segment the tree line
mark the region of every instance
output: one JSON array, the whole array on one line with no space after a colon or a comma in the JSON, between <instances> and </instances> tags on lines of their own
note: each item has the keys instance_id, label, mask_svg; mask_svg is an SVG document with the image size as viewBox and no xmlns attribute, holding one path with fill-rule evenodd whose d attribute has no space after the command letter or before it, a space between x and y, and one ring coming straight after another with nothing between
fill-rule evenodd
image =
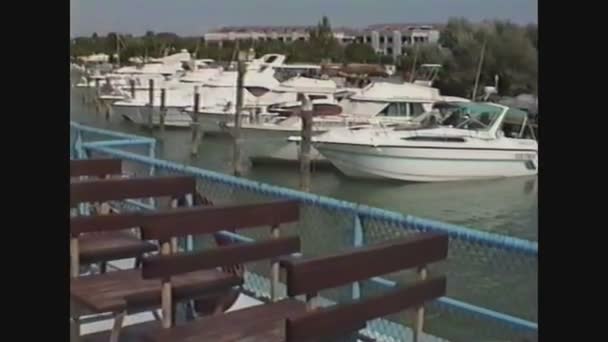
<instances>
[{"instance_id":1,"label":"tree line","mask_svg":"<svg viewBox=\"0 0 608 342\"><path fill-rule=\"evenodd\" d=\"M278 53L287 55L289 63L319 63L327 60L336 63L366 63L395 64L406 79L417 66L424 63L442 64L442 68L435 84L444 94L467 97L471 95L483 49L484 58L479 81L479 85L494 85L497 76L500 95L517 95L523 93L537 93L538 55L538 30L535 24L523 26L506 21L490 21L474 23L462 18L452 18L442 27L438 44L416 44L406 48L406 54L394 60L392 56L377 54L370 45L356 42L345 45L341 44L334 38L329 20L324 18L308 30L310 38L306 41L282 42L277 40L269 41L239 41L239 49L255 48L256 54ZM227 41L222 44L205 44L201 37L181 37L173 33L148 31L144 36L120 35L111 32L105 36L78 37L72 40L69 51L73 57L101 53L105 53L111 56L119 49L121 63L126 63L130 57L158 57L185 49L194 54L196 58L210 58L220 61L230 61L236 58L236 43Z\"/></svg>"}]
</instances>

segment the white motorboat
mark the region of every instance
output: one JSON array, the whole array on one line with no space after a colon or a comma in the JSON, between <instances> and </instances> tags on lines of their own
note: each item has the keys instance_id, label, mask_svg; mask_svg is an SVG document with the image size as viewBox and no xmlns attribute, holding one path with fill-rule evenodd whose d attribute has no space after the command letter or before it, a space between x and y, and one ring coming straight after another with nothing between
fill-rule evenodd
<instances>
[{"instance_id":1,"label":"white motorboat","mask_svg":"<svg viewBox=\"0 0 608 342\"><path fill-rule=\"evenodd\" d=\"M422 182L486 179L516 176L535 175L538 170L538 146L526 112L493 103L446 103L442 110L446 115L441 122L442 126L415 129L395 127L385 128L356 127L331 130L324 134L313 138L314 147L336 167L348 177L387 179Z\"/></svg>"},{"instance_id":2,"label":"white motorboat","mask_svg":"<svg viewBox=\"0 0 608 342\"><path fill-rule=\"evenodd\" d=\"M184 110L193 105L195 89L197 87L201 88L208 81L222 72L222 68L204 66L200 65L194 70L186 72L184 76L178 79L164 83L162 87L166 89L165 98L165 104L166 112L165 123L166 127L187 128L191 126L192 121L191 116ZM134 99L122 87L121 92L126 97L119 101L113 103L114 112L128 120L138 124L149 124L149 90L136 90ZM155 86L154 99L154 106L152 110L152 125L156 126L160 124L160 115L161 89Z\"/></svg>"},{"instance_id":3,"label":"white motorboat","mask_svg":"<svg viewBox=\"0 0 608 342\"><path fill-rule=\"evenodd\" d=\"M406 123L421 114L431 110L433 103L443 100L437 89L408 83L398 84L383 82L375 82L360 90L347 89L343 90L355 95L347 96L338 103L335 99L340 97L340 91L334 86L333 93L314 91L316 87L297 87L300 91L308 94L313 101L315 116L313 120L313 136L318 135L336 127L371 125L378 123ZM257 161L297 161L299 157L299 144L297 139L289 139L290 136L299 135L301 130L301 121L296 111L295 117L286 118L281 116L272 118L267 122L258 123L254 122L243 122L241 126L241 137L246 140L246 152L250 159ZM318 161L326 159L312 147L311 152L311 159Z\"/></svg>"},{"instance_id":4,"label":"white motorboat","mask_svg":"<svg viewBox=\"0 0 608 342\"><path fill-rule=\"evenodd\" d=\"M131 92L136 91L147 91L149 87L149 81L153 79L155 88L168 87L184 74L184 70L182 67L183 62L189 60L190 56L187 52L183 51L182 52L152 61L141 65L120 67L112 72L103 74L99 73L83 76L80 81L75 86L77 91L88 96L99 96L101 101L111 104L117 101L129 99L133 97Z\"/></svg>"}]
</instances>

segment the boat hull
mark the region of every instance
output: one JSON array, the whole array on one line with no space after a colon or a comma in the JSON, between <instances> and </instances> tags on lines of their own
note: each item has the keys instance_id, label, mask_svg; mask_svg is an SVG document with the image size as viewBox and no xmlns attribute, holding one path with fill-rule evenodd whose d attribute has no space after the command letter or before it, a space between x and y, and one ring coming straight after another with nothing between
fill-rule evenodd
<instances>
[{"instance_id":1,"label":"boat hull","mask_svg":"<svg viewBox=\"0 0 608 342\"><path fill-rule=\"evenodd\" d=\"M214 113L199 113L199 124L203 132L209 134L223 134L228 133L222 128L223 124L234 121L234 114Z\"/></svg>"},{"instance_id":2,"label":"boat hull","mask_svg":"<svg viewBox=\"0 0 608 342\"><path fill-rule=\"evenodd\" d=\"M241 136L244 141L242 145L246 155L253 161L258 162L298 162L300 154L300 146L299 142L287 141L290 136L300 136L300 130L281 130L245 127L241 127ZM315 148L311 146L310 156L312 161L317 162L329 162Z\"/></svg>"},{"instance_id":3,"label":"boat hull","mask_svg":"<svg viewBox=\"0 0 608 342\"><path fill-rule=\"evenodd\" d=\"M148 107L140 106L133 106L114 104L112 106L114 114L122 117L127 120L139 125L148 125L149 121ZM192 120L190 116L179 108L169 107L165 117L165 127L182 128L190 128L192 124ZM153 109L152 126L160 126L160 109L156 107Z\"/></svg>"},{"instance_id":4,"label":"boat hull","mask_svg":"<svg viewBox=\"0 0 608 342\"><path fill-rule=\"evenodd\" d=\"M388 179L417 182L430 182L487 179L521 176L537 175L538 157L537 152L528 152L503 150L477 149L453 149L409 147L371 146L367 145L326 143L316 143L317 149L337 168L347 176L357 178L382 179Z\"/></svg>"}]
</instances>

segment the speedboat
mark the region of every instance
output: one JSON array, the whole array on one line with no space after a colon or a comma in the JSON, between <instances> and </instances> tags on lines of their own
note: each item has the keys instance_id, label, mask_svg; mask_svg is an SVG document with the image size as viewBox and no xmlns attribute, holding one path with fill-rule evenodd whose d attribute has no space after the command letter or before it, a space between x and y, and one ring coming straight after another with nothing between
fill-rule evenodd
<instances>
[{"instance_id":1,"label":"speedboat","mask_svg":"<svg viewBox=\"0 0 608 342\"><path fill-rule=\"evenodd\" d=\"M388 179L406 181L425 182L487 179L518 176L536 175L538 170L538 145L527 114L520 110L493 103L456 102L443 104L439 120L428 127L400 127L396 125L389 127L355 127L335 129L313 138L313 146L337 168L347 176L359 178Z\"/></svg>"},{"instance_id":2,"label":"speedboat","mask_svg":"<svg viewBox=\"0 0 608 342\"><path fill-rule=\"evenodd\" d=\"M406 124L419 115L431 110L434 103L444 100L437 89L410 83L397 84L385 82L375 82L362 89L339 89L334 86L331 91L321 92L319 86L316 93L314 87L296 87L309 96L312 100L315 115L313 119L313 137L334 128L367 125L371 127L379 123L390 124ZM293 162L299 160L299 141L297 137L289 138L300 134L302 125L298 112L292 109L292 116L283 115L269 118L268 122L243 122L241 126L241 137L246 140L246 153L252 161L289 161ZM324 157L312 147L311 152L311 159L317 161L325 161ZM286 104L281 104L284 109Z\"/></svg>"}]
</instances>

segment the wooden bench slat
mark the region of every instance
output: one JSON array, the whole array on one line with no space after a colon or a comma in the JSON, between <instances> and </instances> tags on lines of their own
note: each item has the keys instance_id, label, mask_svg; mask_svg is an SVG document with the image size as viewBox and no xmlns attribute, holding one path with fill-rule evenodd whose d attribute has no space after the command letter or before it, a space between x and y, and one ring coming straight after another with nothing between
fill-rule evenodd
<instances>
[{"instance_id":1,"label":"wooden bench slat","mask_svg":"<svg viewBox=\"0 0 608 342\"><path fill-rule=\"evenodd\" d=\"M122 173L122 162L120 159L106 158L99 158L96 159L70 160L70 177L91 176L103 177L109 175L118 175Z\"/></svg>"},{"instance_id":2,"label":"wooden bench slat","mask_svg":"<svg viewBox=\"0 0 608 342\"><path fill-rule=\"evenodd\" d=\"M85 308L94 312L117 312L127 309L127 300L128 296L146 295L160 299L161 295L161 281L157 279L142 279L140 268L131 270L116 271L90 276L83 276L71 279L70 284L71 298ZM200 289L205 288L213 290L241 285L242 278L217 270L205 270L176 276L172 279L173 291L179 296L180 291L193 292L193 288Z\"/></svg>"},{"instance_id":3,"label":"wooden bench slat","mask_svg":"<svg viewBox=\"0 0 608 342\"><path fill-rule=\"evenodd\" d=\"M300 251L300 239L297 237L285 237L256 242L239 244L226 246L200 252L186 253L171 255L158 255L144 258L142 266L142 274L145 279L158 278L167 278L175 275L203 269L208 269L267 259L275 258Z\"/></svg>"},{"instance_id":4,"label":"wooden bench slat","mask_svg":"<svg viewBox=\"0 0 608 342\"><path fill-rule=\"evenodd\" d=\"M284 223L293 222L299 220L299 210L298 203L293 201L279 201L275 202L243 205L210 206L187 208L181 208L174 211L156 215L145 228L145 234L148 239L162 240L172 237L190 235L208 234L227 229L250 228L262 226L277 226Z\"/></svg>"},{"instance_id":5,"label":"wooden bench slat","mask_svg":"<svg viewBox=\"0 0 608 342\"><path fill-rule=\"evenodd\" d=\"M75 236L82 233L118 230L145 226L144 233L147 239L154 240L165 240L169 238L188 235L196 235L209 234L228 229L251 228L262 226L276 226L283 223L296 222L299 217L298 203L291 201L281 201L277 202L234 206L200 206L158 210L149 212L131 212L108 215L75 216L70 219L70 226L71 234Z\"/></svg>"},{"instance_id":6,"label":"wooden bench slat","mask_svg":"<svg viewBox=\"0 0 608 342\"><path fill-rule=\"evenodd\" d=\"M147 322L124 327L121 333L120 340L126 342L187 342L192 341L211 342L284 342L284 336L285 318L294 316L305 311L305 305L297 300L287 299L272 304L262 305L247 308L220 315L204 317L185 325L178 326L168 330L162 328L159 322ZM80 342L107 342L110 335L108 331L82 336Z\"/></svg>"},{"instance_id":7,"label":"wooden bench slat","mask_svg":"<svg viewBox=\"0 0 608 342\"><path fill-rule=\"evenodd\" d=\"M185 325L159 331L156 331L152 340L158 342L212 341L217 342L255 341L260 342L284 342L284 335L285 319L306 311L304 303L291 299L286 299L279 302L255 306L231 312L221 315L206 317Z\"/></svg>"},{"instance_id":8,"label":"wooden bench slat","mask_svg":"<svg viewBox=\"0 0 608 342\"><path fill-rule=\"evenodd\" d=\"M137 228L146 223L149 216L144 211L140 211L136 212L128 212L109 215L101 215L75 216L70 218L70 231L72 236L77 236L84 233L105 232L119 230L125 230L131 228Z\"/></svg>"},{"instance_id":9,"label":"wooden bench slat","mask_svg":"<svg viewBox=\"0 0 608 342\"><path fill-rule=\"evenodd\" d=\"M138 257L146 253L152 252L158 249L155 244L142 240L138 237L127 232L106 232L102 233L84 234L79 237L80 263L87 264L106 261Z\"/></svg>"},{"instance_id":10,"label":"wooden bench slat","mask_svg":"<svg viewBox=\"0 0 608 342\"><path fill-rule=\"evenodd\" d=\"M382 317L421 305L428 301L441 297L446 294L446 280L445 276L418 282L411 285L393 290L386 294L352 303L338 305L318 310L287 319L286 326L286 342L298 342L309 341L314 338L334 336L355 331L364 327L366 322L373 319Z\"/></svg>"},{"instance_id":11,"label":"wooden bench slat","mask_svg":"<svg viewBox=\"0 0 608 342\"><path fill-rule=\"evenodd\" d=\"M196 181L194 177L184 176L163 176L161 177L123 178L107 179L81 180L71 182L70 187L70 203L72 207L80 203L87 202L104 202L114 200L132 199L154 197L178 197L195 192Z\"/></svg>"},{"instance_id":12,"label":"wooden bench slat","mask_svg":"<svg viewBox=\"0 0 608 342\"><path fill-rule=\"evenodd\" d=\"M430 233L419 233L403 239L398 239L365 247L355 248L348 251L332 255L306 259L298 259L294 258L282 259L281 264L287 269L287 281L288 295L292 297L303 294L315 294L320 290L336 287L361 280L439 261L447 258L448 236L444 234Z\"/></svg>"}]
</instances>

